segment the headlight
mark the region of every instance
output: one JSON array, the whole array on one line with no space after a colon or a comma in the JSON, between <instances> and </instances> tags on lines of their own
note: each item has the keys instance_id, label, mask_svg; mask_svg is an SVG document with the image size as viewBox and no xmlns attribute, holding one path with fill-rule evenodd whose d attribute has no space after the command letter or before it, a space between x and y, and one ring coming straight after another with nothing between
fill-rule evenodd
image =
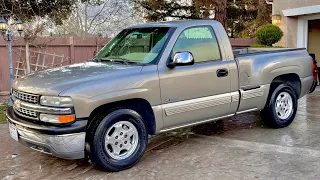
<instances>
[{"instance_id":1,"label":"headlight","mask_svg":"<svg viewBox=\"0 0 320 180\"><path fill-rule=\"evenodd\" d=\"M40 104L45 106L60 107L72 107L73 105L72 99L69 97L50 96L41 96L40 100Z\"/></svg>"}]
</instances>

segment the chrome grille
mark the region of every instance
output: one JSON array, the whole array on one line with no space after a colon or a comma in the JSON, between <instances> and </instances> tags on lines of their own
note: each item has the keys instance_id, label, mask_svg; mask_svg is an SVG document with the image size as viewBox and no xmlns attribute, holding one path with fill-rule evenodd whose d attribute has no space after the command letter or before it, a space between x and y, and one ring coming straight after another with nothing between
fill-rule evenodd
<instances>
[{"instance_id":1,"label":"chrome grille","mask_svg":"<svg viewBox=\"0 0 320 180\"><path fill-rule=\"evenodd\" d=\"M38 103L39 99L39 95L36 95L32 94L19 91L15 90L12 90L12 96L16 99L18 99L22 101L31 103L36 104Z\"/></svg>"},{"instance_id":2,"label":"chrome grille","mask_svg":"<svg viewBox=\"0 0 320 180\"><path fill-rule=\"evenodd\" d=\"M38 116L37 112L23 108L18 108L14 107L14 111L17 112L15 113L23 117L33 119L38 120Z\"/></svg>"}]
</instances>

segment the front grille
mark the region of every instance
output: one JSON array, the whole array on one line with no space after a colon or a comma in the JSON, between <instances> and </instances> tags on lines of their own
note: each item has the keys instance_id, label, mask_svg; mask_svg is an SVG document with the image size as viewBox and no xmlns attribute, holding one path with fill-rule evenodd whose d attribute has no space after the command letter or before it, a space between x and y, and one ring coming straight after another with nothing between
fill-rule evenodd
<instances>
[{"instance_id":1,"label":"front grille","mask_svg":"<svg viewBox=\"0 0 320 180\"><path fill-rule=\"evenodd\" d=\"M36 104L39 102L39 95L36 95L32 94L19 91L15 90L12 90L12 97L13 95L15 99L18 99L25 102Z\"/></svg>"},{"instance_id":2,"label":"front grille","mask_svg":"<svg viewBox=\"0 0 320 180\"><path fill-rule=\"evenodd\" d=\"M38 116L37 112L23 108L19 107L21 108L18 108L14 107L14 109L15 113L19 115L20 116L31 119L38 120Z\"/></svg>"},{"instance_id":3,"label":"front grille","mask_svg":"<svg viewBox=\"0 0 320 180\"><path fill-rule=\"evenodd\" d=\"M40 95L37 95L29 93L18 91L14 89L12 89L12 98L16 103L16 100L21 100L19 101L33 104L38 104ZM16 114L22 117L35 120L38 120L38 113L35 111L21 107L19 106L21 105L15 105L15 102L13 106Z\"/></svg>"}]
</instances>

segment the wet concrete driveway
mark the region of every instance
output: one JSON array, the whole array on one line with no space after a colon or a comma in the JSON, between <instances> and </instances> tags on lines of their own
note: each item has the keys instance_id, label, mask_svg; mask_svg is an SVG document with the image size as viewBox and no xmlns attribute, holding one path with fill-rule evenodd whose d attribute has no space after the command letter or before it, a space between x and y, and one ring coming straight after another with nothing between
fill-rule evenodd
<instances>
[{"instance_id":1,"label":"wet concrete driveway","mask_svg":"<svg viewBox=\"0 0 320 180\"><path fill-rule=\"evenodd\" d=\"M258 113L249 113L224 120L216 135L201 135L182 130L177 134L165 134L154 139L150 144L146 153L141 161L134 167L125 171L114 173L105 172L91 164L80 160L76 161L64 160L37 152L24 147L13 141L9 136L7 125L0 125L0 175L1 179L98 179L140 179L199 179L204 180L209 179L288 179L320 179L320 89L317 89L312 95L308 95L300 100L297 116L294 121L289 127L282 129L271 129L263 126ZM205 129L215 128L209 124Z\"/></svg>"}]
</instances>

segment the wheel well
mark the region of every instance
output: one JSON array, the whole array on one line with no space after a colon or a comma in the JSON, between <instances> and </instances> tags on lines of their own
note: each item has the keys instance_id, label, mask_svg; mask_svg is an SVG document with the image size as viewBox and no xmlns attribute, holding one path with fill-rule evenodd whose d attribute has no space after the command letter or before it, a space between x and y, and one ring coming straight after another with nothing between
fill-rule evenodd
<instances>
[{"instance_id":1,"label":"wheel well","mask_svg":"<svg viewBox=\"0 0 320 180\"><path fill-rule=\"evenodd\" d=\"M145 123L148 133L148 134L153 135L155 134L155 129L156 129L154 113L150 104L147 100L143 99L137 99L139 98L135 99L132 99L114 102L102 105L98 107L92 111L89 117L89 121L88 123L90 127L91 123L91 122L97 115L101 115L109 112L115 109L122 108L132 109L133 110L139 113L142 117Z\"/></svg>"},{"instance_id":2,"label":"wheel well","mask_svg":"<svg viewBox=\"0 0 320 180\"><path fill-rule=\"evenodd\" d=\"M301 89L301 83L300 79L298 75L293 73L289 73L291 74L286 74L278 76L272 80L271 85L270 91L271 91L277 87L279 85L285 82L289 84L295 91L298 98L300 97Z\"/></svg>"}]
</instances>

